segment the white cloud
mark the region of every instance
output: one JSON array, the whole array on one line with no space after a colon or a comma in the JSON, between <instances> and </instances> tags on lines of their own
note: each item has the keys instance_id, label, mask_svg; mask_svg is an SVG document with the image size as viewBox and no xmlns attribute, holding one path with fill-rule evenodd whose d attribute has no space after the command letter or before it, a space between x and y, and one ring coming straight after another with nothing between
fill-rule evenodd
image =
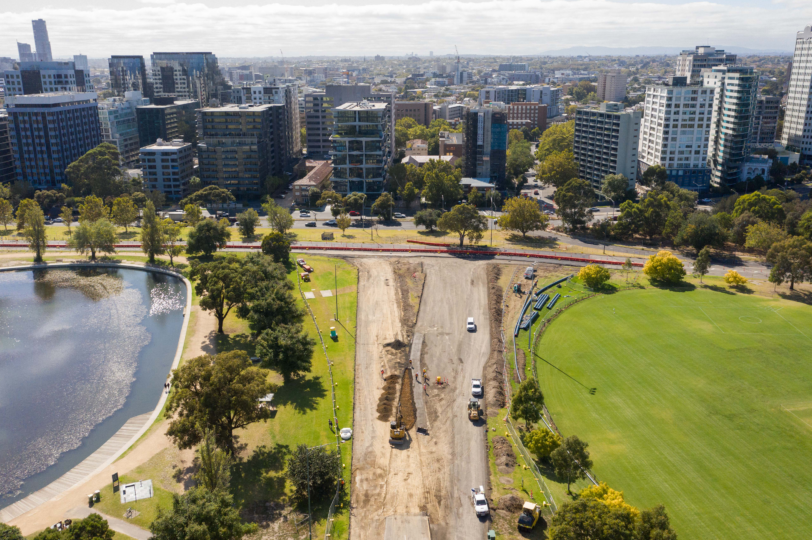
<instances>
[{"instance_id":1,"label":"white cloud","mask_svg":"<svg viewBox=\"0 0 812 540\"><path fill-rule=\"evenodd\" d=\"M161 50L211 50L219 56L276 56L281 48L286 56L403 54L408 52L444 54L453 53L455 43L463 54L529 54L577 45L628 46L690 46L700 43L792 50L795 33L812 19L812 2L788 0L786 4L736 7L706 1L677 5L650 2L633 4L599 0L487 0L479 2L432 0L417 4L333 5L310 6L277 4L211 7L202 4L141 0L150 4L118 10L106 8L76 9L52 7L26 13L0 13L4 30L0 39L0 55L16 55L15 40L32 42L30 21L35 18L47 19L54 56L64 57L79 52L100 58L115 54L145 54Z\"/></svg>"}]
</instances>

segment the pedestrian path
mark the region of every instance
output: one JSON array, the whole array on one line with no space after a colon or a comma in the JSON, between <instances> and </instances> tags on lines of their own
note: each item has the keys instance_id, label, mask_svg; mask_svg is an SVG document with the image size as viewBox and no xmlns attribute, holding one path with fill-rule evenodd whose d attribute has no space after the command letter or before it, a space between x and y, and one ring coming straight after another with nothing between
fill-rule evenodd
<instances>
[{"instance_id":1,"label":"pedestrian path","mask_svg":"<svg viewBox=\"0 0 812 540\"><path fill-rule=\"evenodd\" d=\"M126 535L136 540L150 540L153 534L149 531L133 524L118 518L112 517L87 507L78 507L71 510L67 513L66 518L75 519L83 519L95 513L99 515L107 521L109 526L112 530Z\"/></svg>"}]
</instances>

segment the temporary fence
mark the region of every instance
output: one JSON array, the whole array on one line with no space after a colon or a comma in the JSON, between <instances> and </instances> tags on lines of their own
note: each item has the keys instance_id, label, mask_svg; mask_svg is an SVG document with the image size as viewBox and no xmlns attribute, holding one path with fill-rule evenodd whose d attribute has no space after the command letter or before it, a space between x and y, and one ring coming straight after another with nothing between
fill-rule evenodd
<instances>
[{"instance_id":1,"label":"temporary fence","mask_svg":"<svg viewBox=\"0 0 812 540\"><path fill-rule=\"evenodd\" d=\"M509 433L520 453L528 468L532 473L540 490L544 497L547 504L544 508L549 508L548 516L557 511L557 506L551 492L545 482L536 464L523 444L521 438L518 434L509 417L506 417L506 425Z\"/></svg>"}]
</instances>

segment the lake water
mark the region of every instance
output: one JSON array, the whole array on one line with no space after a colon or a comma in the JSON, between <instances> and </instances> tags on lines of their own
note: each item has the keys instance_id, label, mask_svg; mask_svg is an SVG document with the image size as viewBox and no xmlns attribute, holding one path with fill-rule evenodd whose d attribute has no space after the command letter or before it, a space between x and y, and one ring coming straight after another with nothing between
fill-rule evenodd
<instances>
[{"instance_id":1,"label":"lake water","mask_svg":"<svg viewBox=\"0 0 812 540\"><path fill-rule=\"evenodd\" d=\"M183 309L186 303L186 288L181 280L167 275L136 270L99 268L87 270L63 270L0 272L0 509L53 482L96 450L131 418L154 410L161 396L176 350L183 321Z\"/></svg>"}]
</instances>

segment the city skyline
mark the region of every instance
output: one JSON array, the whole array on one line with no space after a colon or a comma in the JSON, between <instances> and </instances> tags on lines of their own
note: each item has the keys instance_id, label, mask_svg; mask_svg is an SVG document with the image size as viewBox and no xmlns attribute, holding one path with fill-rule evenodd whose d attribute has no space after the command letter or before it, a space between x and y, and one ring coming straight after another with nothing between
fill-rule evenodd
<instances>
[{"instance_id":1,"label":"city skyline","mask_svg":"<svg viewBox=\"0 0 812 540\"><path fill-rule=\"evenodd\" d=\"M221 57L278 57L282 49L286 57L329 55L403 55L410 52L426 56L431 49L438 56L453 54L455 44L462 54L531 55L578 46L623 48L634 47L692 47L697 44L792 52L795 34L812 21L812 4L798 0L761 0L697 2L674 0L640 3L621 0L582 0L428 1L410 5L408 9L389 1L370 5L366 0L336 3L317 0L294 4L291 0L278 0L273 4L258 6L247 0L226 3L219 0L206 0L198 2L142 0L136 3L66 0L56 7L39 0L0 7L5 29L0 40L0 56L17 56L17 41L30 41L32 19L46 19L55 58L69 58L78 51L92 58L105 58L115 54L144 54L164 50L211 50ZM356 28L355 32L336 32L336 28Z\"/></svg>"}]
</instances>

